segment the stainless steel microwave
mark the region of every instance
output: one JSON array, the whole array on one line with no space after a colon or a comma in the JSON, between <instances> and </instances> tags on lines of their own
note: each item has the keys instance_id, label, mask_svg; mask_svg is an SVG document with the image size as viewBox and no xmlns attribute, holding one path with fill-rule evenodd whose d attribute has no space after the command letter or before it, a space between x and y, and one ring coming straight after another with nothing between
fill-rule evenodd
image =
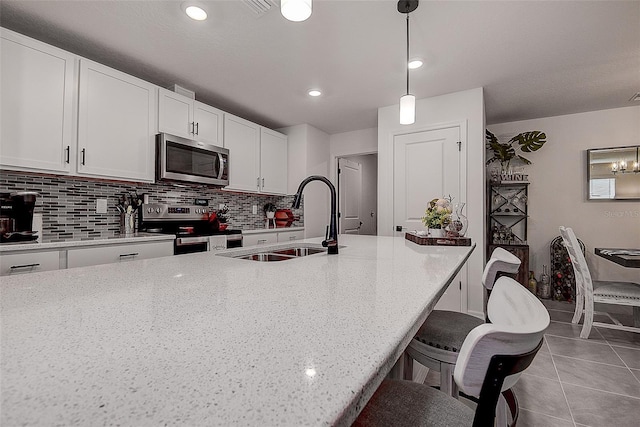
<instances>
[{"instance_id":1,"label":"stainless steel microwave","mask_svg":"<svg viewBox=\"0 0 640 427\"><path fill-rule=\"evenodd\" d=\"M228 162L229 150L224 148L160 132L156 137L156 180L183 181L187 182L220 186L225 186L229 184L228 171Z\"/></svg>"}]
</instances>

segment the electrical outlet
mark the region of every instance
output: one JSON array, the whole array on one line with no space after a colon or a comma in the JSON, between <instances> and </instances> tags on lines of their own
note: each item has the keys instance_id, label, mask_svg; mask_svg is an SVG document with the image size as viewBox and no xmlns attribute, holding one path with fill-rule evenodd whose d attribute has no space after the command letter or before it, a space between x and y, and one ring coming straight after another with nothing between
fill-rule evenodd
<instances>
[{"instance_id":1,"label":"electrical outlet","mask_svg":"<svg viewBox=\"0 0 640 427\"><path fill-rule=\"evenodd\" d=\"M253 214L257 214L257 205L253 205L253 210L252 208Z\"/></svg>"},{"instance_id":2,"label":"electrical outlet","mask_svg":"<svg viewBox=\"0 0 640 427\"><path fill-rule=\"evenodd\" d=\"M107 213L107 199L96 199L96 213L99 214L103 214Z\"/></svg>"}]
</instances>

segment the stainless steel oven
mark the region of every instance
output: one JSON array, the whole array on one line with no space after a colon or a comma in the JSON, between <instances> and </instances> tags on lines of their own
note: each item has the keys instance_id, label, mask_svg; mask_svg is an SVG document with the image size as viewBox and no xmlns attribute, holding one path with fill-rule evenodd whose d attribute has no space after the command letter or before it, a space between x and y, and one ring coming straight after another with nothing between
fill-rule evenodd
<instances>
[{"instance_id":1,"label":"stainless steel oven","mask_svg":"<svg viewBox=\"0 0 640 427\"><path fill-rule=\"evenodd\" d=\"M174 251L175 255L239 247L243 247L243 237L240 229L231 229L219 230L217 226L208 220L210 208L206 206L186 205L179 206L160 204L143 204L139 210L139 217L140 231L153 233L172 234L176 236L174 243Z\"/></svg>"},{"instance_id":2,"label":"stainless steel oven","mask_svg":"<svg viewBox=\"0 0 640 427\"><path fill-rule=\"evenodd\" d=\"M164 133L159 133L156 138L156 180L182 181L220 186L225 186L229 184L228 169L228 162L229 150L221 147L187 139Z\"/></svg>"}]
</instances>

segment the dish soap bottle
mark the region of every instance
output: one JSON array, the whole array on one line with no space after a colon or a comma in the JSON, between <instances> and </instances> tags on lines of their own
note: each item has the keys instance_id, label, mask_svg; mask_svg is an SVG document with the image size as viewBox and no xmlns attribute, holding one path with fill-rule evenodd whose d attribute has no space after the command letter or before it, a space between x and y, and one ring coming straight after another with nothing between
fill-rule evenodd
<instances>
[{"instance_id":1,"label":"dish soap bottle","mask_svg":"<svg viewBox=\"0 0 640 427\"><path fill-rule=\"evenodd\" d=\"M528 286L529 290L535 295L536 295L537 289L537 282L535 278L533 270L529 272L529 277Z\"/></svg>"}]
</instances>

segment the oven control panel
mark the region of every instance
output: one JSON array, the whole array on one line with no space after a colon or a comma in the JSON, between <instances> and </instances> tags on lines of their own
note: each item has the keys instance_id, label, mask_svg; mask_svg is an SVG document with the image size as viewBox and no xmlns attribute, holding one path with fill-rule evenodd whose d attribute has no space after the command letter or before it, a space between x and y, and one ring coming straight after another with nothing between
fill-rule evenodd
<instances>
[{"instance_id":1,"label":"oven control panel","mask_svg":"<svg viewBox=\"0 0 640 427\"><path fill-rule=\"evenodd\" d=\"M164 220L176 220L180 219L185 220L194 220L203 219L203 216L208 215L210 211L210 207L196 206L174 206L163 204L142 204L140 213L143 221Z\"/></svg>"}]
</instances>

